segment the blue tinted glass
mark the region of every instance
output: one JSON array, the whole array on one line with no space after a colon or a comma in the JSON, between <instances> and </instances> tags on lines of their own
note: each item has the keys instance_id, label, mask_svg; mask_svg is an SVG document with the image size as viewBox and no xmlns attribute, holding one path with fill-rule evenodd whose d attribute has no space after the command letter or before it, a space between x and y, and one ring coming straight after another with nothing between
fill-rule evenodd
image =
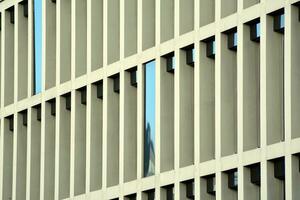
<instances>
[{"instance_id":1,"label":"blue tinted glass","mask_svg":"<svg viewBox=\"0 0 300 200\"><path fill-rule=\"evenodd\" d=\"M285 21L284 20L284 14L281 14L280 17L280 28L284 28Z\"/></svg>"},{"instance_id":2,"label":"blue tinted glass","mask_svg":"<svg viewBox=\"0 0 300 200\"><path fill-rule=\"evenodd\" d=\"M145 101L145 120L144 151L144 176L149 176L154 175L155 169L155 103L155 91L156 93L155 86L155 61L154 61L147 63L145 66Z\"/></svg>"},{"instance_id":3,"label":"blue tinted glass","mask_svg":"<svg viewBox=\"0 0 300 200\"><path fill-rule=\"evenodd\" d=\"M234 172L234 185L238 185L238 172Z\"/></svg>"},{"instance_id":4,"label":"blue tinted glass","mask_svg":"<svg viewBox=\"0 0 300 200\"><path fill-rule=\"evenodd\" d=\"M172 69L175 69L175 56L173 56L172 59Z\"/></svg>"},{"instance_id":5,"label":"blue tinted glass","mask_svg":"<svg viewBox=\"0 0 300 200\"><path fill-rule=\"evenodd\" d=\"M41 92L42 80L42 0L34 0L34 47L35 61L34 59L35 64L34 69L35 74L34 75L35 87L34 89L36 94Z\"/></svg>"},{"instance_id":6,"label":"blue tinted glass","mask_svg":"<svg viewBox=\"0 0 300 200\"><path fill-rule=\"evenodd\" d=\"M235 32L234 35L234 46L237 46L237 32Z\"/></svg>"},{"instance_id":7,"label":"blue tinted glass","mask_svg":"<svg viewBox=\"0 0 300 200\"><path fill-rule=\"evenodd\" d=\"M213 53L214 55L216 51L215 46L215 42L214 40L212 46L213 44Z\"/></svg>"},{"instance_id":8,"label":"blue tinted glass","mask_svg":"<svg viewBox=\"0 0 300 200\"><path fill-rule=\"evenodd\" d=\"M260 23L257 23L256 26L256 37L260 37Z\"/></svg>"}]
</instances>

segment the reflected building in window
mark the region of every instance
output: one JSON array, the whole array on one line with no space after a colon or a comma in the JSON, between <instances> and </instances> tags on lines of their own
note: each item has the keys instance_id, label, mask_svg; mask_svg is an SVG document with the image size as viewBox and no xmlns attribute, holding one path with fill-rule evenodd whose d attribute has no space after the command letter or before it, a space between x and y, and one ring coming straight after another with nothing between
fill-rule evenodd
<instances>
[{"instance_id":1,"label":"reflected building in window","mask_svg":"<svg viewBox=\"0 0 300 200\"><path fill-rule=\"evenodd\" d=\"M145 102L144 103L144 109L145 113L144 118L145 120L144 129L144 175L145 177L149 176L154 175L155 171L155 105L156 107L155 98L156 89L155 86L155 61L151 61L151 62L145 64L144 75L145 80L144 93Z\"/></svg>"}]
</instances>

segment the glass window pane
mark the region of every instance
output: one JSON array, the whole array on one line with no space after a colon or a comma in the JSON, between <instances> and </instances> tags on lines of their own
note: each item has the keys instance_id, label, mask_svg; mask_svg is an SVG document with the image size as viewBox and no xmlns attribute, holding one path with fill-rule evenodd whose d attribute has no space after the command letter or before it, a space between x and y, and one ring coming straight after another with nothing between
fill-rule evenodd
<instances>
[{"instance_id":1,"label":"glass window pane","mask_svg":"<svg viewBox=\"0 0 300 200\"><path fill-rule=\"evenodd\" d=\"M235 32L234 35L234 46L237 46L237 32Z\"/></svg>"},{"instance_id":2,"label":"glass window pane","mask_svg":"<svg viewBox=\"0 0 300 200\"><path fill-rule=\"evenodd\" d=\"M34 0L34 94L37 94L41 92L42 82L42 0Z\"/></svg>"},{"instance_id":3,"label":"glass window pane","mask_svg":"<svg viewBox=\"0 0 300 200\"><path fill-rule=\"evenodd\" d=\"M172 59L172 69L175 69L175 56L173 56Z\"/></svg>"},{"instance_id":4,"label":"glass window pane","mask_svg":"<svg viewBox=\"0 0 300 200\"><path fill-rule=\"evenodd\" d=\"M236 172L238 171L234 172L234 185L237 186L238 184L238 172Z\"/></svg>"},{"instance_id":5,"label":"glass window pane","mask_svg":"<svg viewBox=\"0 0 300 200\"><path fill-rule=\"evenodd\" d=\"M260 23L257 23L256 26L256 37L260 37Z\"/></svg>"},{"instance_id":6,"label":"glass window pane","mask_svg":"<svg viewBox=\"0 0 300 200\"><path fill-rule=\"evenodd\" d=\"M284 14L281 14L280 17L280 28L284 28L285 21L284 20Z\"/></svg>"},{"instance_id":7,"label":"glass window pane","mask_svg":"<svg viewBox=\"0 0 300 200\"><path fill-rule=\"evenodd\" d=\"M151 61L145 65L145 105L145 117L145 122L144 143L144 175L145 177L149 176L154 175L155 169L155 91L156 93L155 86L155 61Z\"/></svg>"}]
</instances>

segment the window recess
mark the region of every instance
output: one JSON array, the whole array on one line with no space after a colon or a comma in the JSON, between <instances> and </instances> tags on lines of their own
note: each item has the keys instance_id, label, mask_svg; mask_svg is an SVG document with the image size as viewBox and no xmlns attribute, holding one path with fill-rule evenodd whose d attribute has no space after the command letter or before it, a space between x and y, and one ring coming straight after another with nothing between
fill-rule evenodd
<instances>
[{"instance_id":1,"label":"window recess","mask_svg":"<svg viewBox=\"0 0 300 200\"><path fill-rule=\"evenodd\" d=\"M20 112L22 116L23 121L23 125L26 126L27 126L28 118L28 114L27 110L24 110Z\"/></svg>"},{"instance_id":2,"label":"window recess","mask_svg":"<svg viewBox=\"0 0 300 200\"><path fill-rule=\"evenodd\" d=\"M136 200L136 194L133 194L125 196L125 198L123 199L128 200Z\"/></svg>"},{"instance_id":3,"label":"window recess","mask_svg":"<svg viewBox=\"0 0 300 200\"><path fill-rule=\"evenodd\" d=\"M206 192L211 195L215 196L216 190L216 188L215 175L211 175L204 177L206 180L207 190Z\"/></svg>"},{"instance_id":4,"label":"window recess","mask_svg":"<svg viewBox=\"0 0 300 200\"><path fill-rule=\"evenodd\" d=\"M101 80L94 83L95 87L96 85L97 91L97 98L99 99L103 99L103 81Z\"/></svg>"},{"instance_id":5,"label":"window recess","mask_svg":"<svg viewBox=\"0 0 300 200\"><path fill-rule=\"evenodd\" d=\"M166 200L174 200L174 185L172 184L173 185L168 185L163 187L163 189L165 190L164 194L167 196L165 196Z\"/></svg>"},{"instance_id":6,"label":"window recess","mask_svg":"<svg viewBox=\"0 0 300 200\"><path fill-rule=\"evenodd\" d=\"M33 108L37 110L37 120L40 121L41 121L41 104L34 106Z\"/></svg>"},{"instance_id":7,"label":"window recess","mask_svg":"<svg viewBox=\"0 0 300 200\"><path fill-rule=\"evenodd\" d=\"M116 74L110 77L111 78L113 79L113 89L115 93L119 93L120 91L120 78L119 74Z\"/></svg>"},{"instance_id":8,"label":"window recess","mask_svg":"<svg viewBox=\"0 0 300 200\"><path fill-rule=\"evenodd\" d=\"M11 7L6 10L10 13L10 23L14 24L15 20L14 17L15 19L15 11L14 6Z\"/></svg>"},{"instance_id":9,"label":"window recess","mask_svg":"<svg viewBox=\"0 0 300 200\"><path fill-rule=\"evenodd\" d=\"M226 172L228 176L228 188L233 190L237 190L238 188L238 174L237 169L232 169L234 170L230 170Z\"/></svg>"},{"instance_id":10,"label":"window recess","mask_svg":"<svg viewBox=\"0 0 300 200\"><path fill-rule=\"evenodd\" d=\"M64 97L66 101L66 105L65 106L66 110L72 111L71 110L71 93L66 93L68 94L64 94L63 97Z\"/></svg>"},{"instance_id":11,"label":"window recess","mask_svg":"<svg viewBox=\"0 0 300 200\"><path fill-rule=\"evenodd\" d=\"M286 187L285 180L285 162L284 157L279 157L269 161L274 164L271 164L271 165L274 169L269 171L272 173L268 175L270 176L274 176L274 178L269 180L268 181L269 191L276 194L279 198L277 199L281 199L285 200L286 191L285 188ZM268 169L272 169L272 168L270 168Z\"/></svg>"},{"instance_id":12,"label":"window recess","mask_svg":"<svg viewBox=\"0 0 300 200\"><path fill-rule=\"evenodd\" d=\"M147 200L155 200L155 189L151 189L151 190L144 191L143 193Z\"/></svg>"},{"instance_id":13,"label":"window recess","mask_svg":"<svg viewBox=\"0 0 300 200\"><path fill-rule=\"evenodd\" d=\"M252 184L254 184L258 186L260 186L261 182L261 177L260 164L258 163L254 164L249 166L250 170L250 180Z\"/></svg>"},{"instance_id":14,"label":"window recess","mask_svg":"<svg viewBox=\"0 0 300 200\"><path fill-rule=\"evenodd\" d=\"M186 198L189 199L194 199L195 197L194 184L194 180L187 180L189 181L185 181L184 183L186 187Z\"/></svg>"},{"instance_id":15,"label":"window recess","mask_svg":"<svg viewBox=\"0 0 300 200\"><path fill-rule=\"evenodd\" d=\"M131 86L136 87L137 87L137 82L138 84L137 79L137 67L132 67L134 68L131 68L127 70L130 74L130 82Z\"/></svg>"},{"instance_id":16,"label":"window recess","mask_svg":"<svg viewBox=\"0 0 300 200\"><path fill-rule=\"evenodd\" d=\"M258 42L259 44L260 40L260 19L257 19L253 20L245 24L249 25L250 29L250 40L256 42Z\"/></svg>"},{"instance_id":17,"label":"window recess","mask_svg":"<svg viewBox=\"0 0 300 200\"><path fill-rule=\"evenodd\" d=\"M278 158L271 161L274 163L274 177L280 180L284 181L285 179L285 165L284 158Z\"/></svg>"},{"instance_id":18,"label":"window recess","mask_svg":"<svg viewBox=\"0 0 300 200\"><path fill-rule=\"evenodd\" d=\"M23 5L23 13L24 17L26 17L27 19L28 15L28 0L23 0L23 1L19 3L22 5Z\"/></svg>"},{"instance_id":19,"label":"window recess","mask_svg":"<svg viewBox=\"0 0 300 200\"><path fill-rule=\"evenodd\" d=\"M81 103L82 105L86 105L87 98L86 95L86 87L83 87L77 90L80 92L81 96Z\"/></svg>"},{"instance_id":20,"label":"window recess","mask_svg":"<svg viewBox=\"0 0 300 200\"><path fill-rule=\"evenodd\" d=\"M270 14L273 16L274 19L273 28L273 30L276 32L284 34L282 33L284 33L285 23L284 13L284 9L279 9L281 10L276 11Z\"/></svg>"},{"instance_id":21,"label":"window recess","mask_svg":"<svg viewBox=\"0 0 300 200\"><path fill-rule=\"evenodd\" d=\"M215 36L211 36L213 37L208 38L202 41L206 43L206 55L209 59L210 58L214 59L215 57L215 49L216 51L215 44Z\"/></svg>"},{"instance_id":22,"label":"window recess","mask_svg":"<svg viewBox=\"0 0 300 200\"><path fill-rule=\"evenodd\" d=\"M163 56L166 60L166 71L172 73L174 73L175 67L175 61L174 52L170 52L172 53L169 53Z\"/></svg>"},{"instance_id":23,"label":"window recess","mask_svg":"<svg viewBox=\"0 0 300 200\"><path fill-rule=\"evenodd\" d=\"M46 101L50 104L51 108L51 115L54 116L56 115L56 99L52 99L48 101Z\"/></svg>"},{"instance_id":24,"label":"window recess","mask_svg":"<svg viewBox=\"0 0 300 200\"><path fill-rule=\"evenodd\" d=\"M12 133L14 130L14 116L12 115L5 118L8 119L9 123L9 129Z\"/></svg>"},{"instance_id":25,"label":"window recess","mask_svg":"<svg viewBox=\"0 0 300 200\"><path fill-rule=\"evenodd\" d=\"M294 5L298 7L298 21L300 21L300 2L296 2Z\"/></svg>"},{"instance_id":26,"label":"window recess","mask_svg":"<svg viewBox=\"0 0 300 200\"><path fill-rule=\"evenodd\" d=\"M184 51L185 49L186 53L186 64L193 67L194 66L195 58L195 54L194 45L190 45L188 46L183 48Z\"/></svg>"},{"instance_id":27,"label":"window recess","mask_svg":"<svg viewBox=\"0 0 300 200\"><path fill-rule=\"evenodd\" d=\"M235 28L232 29L225 32L226 35L227 33L228 39L228 49L232 50L233 51L237 51L237 41L238 43L237 38L238 40L237 35L237 29Z\"/></svg>"}]
</instances>

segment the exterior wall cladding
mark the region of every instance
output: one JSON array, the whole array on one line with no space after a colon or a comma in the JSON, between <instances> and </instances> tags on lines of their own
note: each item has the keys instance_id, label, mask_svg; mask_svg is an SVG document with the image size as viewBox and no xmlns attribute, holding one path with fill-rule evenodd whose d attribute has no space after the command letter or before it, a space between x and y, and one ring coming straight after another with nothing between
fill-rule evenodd
<instances>
[{"instance_id":1,"label":"exterior wall cladding","mask_svg":"<svg viewBox=\"0 0 300 200\"><path fill-rule=\"evenodd\" d=\"M113 200L188 200L300 200L300 195L300 46L299 0L42 0L42 54L35 54L34 31L34 0L5 0L0 3L1 21L0 52L0 200L58 200L62 199ZM36 94L36 61L38 55L42 60L42 92Z\"/></svg>"}]
</instances>

